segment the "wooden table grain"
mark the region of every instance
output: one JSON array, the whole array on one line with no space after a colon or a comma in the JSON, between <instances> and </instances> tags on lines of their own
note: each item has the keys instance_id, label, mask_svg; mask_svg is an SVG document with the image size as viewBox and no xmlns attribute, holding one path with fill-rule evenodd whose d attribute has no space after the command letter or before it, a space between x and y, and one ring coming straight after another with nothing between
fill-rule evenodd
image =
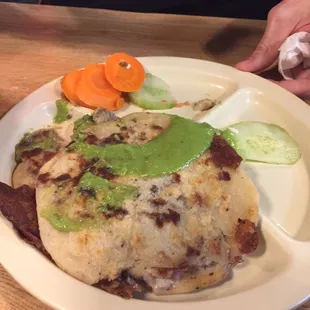
<instances>
[{"instance_id":1,"label":"wooden table grain","mask_svg":"<svg viewBox=\"0 0 310 310\"><path fill-rule=\"evenodd\" d=\"M204 59L226 64L233 65L251 53L264 31L265 25L263 21L169 15L128 13L103 10L99 10L6 3L0 3L0 117L27 95L47 82L62 75L70 70L82 67L88 64L104 61L106 56L114 52L124 51L135 56L178 56ZM0 266L0 310L51 310L28 293ZM299 309L310 309L309 303Z\"/></svg>"}]
</instances>

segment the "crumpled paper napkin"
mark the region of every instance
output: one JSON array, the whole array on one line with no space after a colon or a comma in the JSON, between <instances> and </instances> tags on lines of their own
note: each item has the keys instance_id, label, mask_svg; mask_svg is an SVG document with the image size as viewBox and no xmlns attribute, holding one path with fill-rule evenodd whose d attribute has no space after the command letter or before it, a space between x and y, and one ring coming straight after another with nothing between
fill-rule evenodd
<instances>
[{"instance_id":1,"label":"crumpled paper napkin","mask_svg":"<svg viewBox=\"0 0 310 310\"><path fill-rule=\"evenodd\" d=\"M289 80L293 80L294 78L291 70L301 64L304 69L310 67L310 33L306 32L298 32L288 37L284 43L281 46L279 50L280 52L278 62L278 69L284 79Z\"/></svg>"}]
</instances>

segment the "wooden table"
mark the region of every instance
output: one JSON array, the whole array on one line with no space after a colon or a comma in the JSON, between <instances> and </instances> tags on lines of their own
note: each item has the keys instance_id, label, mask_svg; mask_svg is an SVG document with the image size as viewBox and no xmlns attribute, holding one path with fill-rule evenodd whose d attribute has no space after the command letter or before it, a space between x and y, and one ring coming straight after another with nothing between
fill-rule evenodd
<instances>
[{"instance_id":1,"label":"wooden table","mask_svg":"<svg viewBox=\"0 0 310 310\"><path fill-rule=\"evenodd\" d=\"M26 5L7 3L0 3L0 117L27 95L47 82L69 71L86 65L93 62L102 62L109 53L123 51L136 56L180 56L204 59L232 65L249 55L256 45L264 31L265 23L261 21L256 21L200 17L128 13L123 13L110 11L33 5ZM14 281L0 265L0 310L45 310L50 309L29 294ZM299 309L310 309L309 304Z\"/></svg>"}]
</instances>

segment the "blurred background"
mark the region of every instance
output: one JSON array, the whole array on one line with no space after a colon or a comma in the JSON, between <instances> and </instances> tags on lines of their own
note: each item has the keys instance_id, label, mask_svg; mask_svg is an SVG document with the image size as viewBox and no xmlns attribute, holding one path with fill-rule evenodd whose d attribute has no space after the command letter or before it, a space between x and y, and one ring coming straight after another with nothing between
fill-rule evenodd
<instances>
[{"instance_id":1,"label":"blurred background","mask_svg":"<svg viewBox=\"0 0 310 310\"><path fill-rule=\"evenodd\" d=\"M0 2L11 2L28 3L46 5L71 6L82 7L111 9L116 10L153 13L166 13L188 15L214 16L223 17L243 18L254 19L266 19L269 10L278 3L281 1L279 0L198 0L14 0L16 1L8 0L4 1L0 0Z\"/></svg>"}]
</instances>

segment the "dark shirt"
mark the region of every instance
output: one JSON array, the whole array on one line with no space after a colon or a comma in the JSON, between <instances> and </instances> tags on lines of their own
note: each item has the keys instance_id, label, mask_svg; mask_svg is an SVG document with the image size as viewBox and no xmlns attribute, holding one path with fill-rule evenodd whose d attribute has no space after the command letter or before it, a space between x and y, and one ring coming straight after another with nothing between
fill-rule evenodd
<instances>
[{"instance_id":1,"label":"dark shirt","mask_svg":"<svg viewBox=\"0 0 310 310\"><path fill-rule=\"evenodd\" d=\"M52 4L59 5L109 9L126 11L143 12L163 13L184 14L208 16L232 17L239 18L266 19L269 10L278 3L281 1L279 0L200 0L122 0L48 0Z\"/></svg>"}]
</instances>

